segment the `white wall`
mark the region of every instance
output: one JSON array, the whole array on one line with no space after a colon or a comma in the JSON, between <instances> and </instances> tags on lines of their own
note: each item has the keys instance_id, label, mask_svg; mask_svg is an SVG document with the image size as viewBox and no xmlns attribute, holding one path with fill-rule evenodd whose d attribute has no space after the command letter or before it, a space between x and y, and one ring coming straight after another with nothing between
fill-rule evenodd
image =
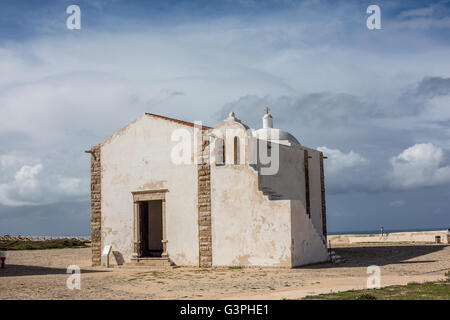
<instances>
[{"instance_id":1,"label":"white wall","mask_svg":"<svg viewBox=\"0 0 450 320\"><path fill-rule=\"evenodd\" d=\"M291 147L280 145L280 162L279 171L276 175L268 176L261 176L261 187L266 187L280 195L280 199L290 200L291 222L290 220L292 241L292 266L297 266L324 261L328 260L328 253L326 245L322 239L323 230L322 219L322 205L320 171L320 152L312 149L296 146ZM310 218L306 212L306 193L304 163L304 150L308 149L308 157L309 180L310 204Z\"/></svg>"},{"instance_id":2,"label":"white wall","mask_svg":"<svg viewBox=\"0 0 450 320\"><path fill-rule=\"evenodd\" d=\"M292 266L298 266L320 262L328 260L328 252L326 242L322 236L323 229L322 222L322 213L320 171L320 152L309 148L302 147L292 151L298 160L296 168L301 176L299 179L300 183L295 185L301 195L299 199L294 199L291 201L292 223ZM304 163L304 149L308 149L308 156L312 157L308 159L309 183L310 209L310 218L306 212L306 193Z\"/></svg>"},{"instance_id":3,"label":"white wall","mask_svg":"<svg viewBox=\"0 0 450 320\"><path fill-rule=\"evenodd\" d=\"M321 262L328 260L328 251L326 245L322 240L320 233L317 232L310 218L306 214L306 210L303 202L299 200L291 200L292 216L292 267Z\"/></svg>"},{"instance_id":4,"label":"white wall","mask_svg":"<svg viewBox=\"0 0 450 320\"><path fill-rule=\"evenodd\" d=\"M290 205L288 200L271 201L258 190L258 179L257 174L251 167L244 165L235 166L229 165L225 166L212 166L211 171L212 245L213 256L212 261L214 266L291 266L290 245Z\"/></svg>"},{"instance_id":5,"label":"white wall","mask_svg":"<svg viewBox=\"0 0 450 320\"><path fill-rule=\"evenodd\" d=\"M141 190L168 189L166 196L166 211L167 249L170 259L178 265L198 265L197 185L197 168L193 165L177 165L173 164L170 157L172 148L176 143L171 141L171 135L174 129L181 128L188 130L193 134L193 128L173 122L153 117L149 115L144 115L105 141L101 148L102 180L102 245L112 245L112 250L120 252L126 262L130 260L133 252L133 198L131 192Z\"/></svg>"},{"instance_id":6,"label":"white wall","mask_svg":"<svg viewBox=\"0 0 450 320\"><path fill-rule=\"evenodd\" d=\"M290 208L289 201L271 201L258 190L258 172L248 165L248 145L246 129L243 125L233 121L226 121L214 129L213 134L218 137L225 137L226 151L226 159L228 164L224 166L211 165L212 253L212 262L214 266L290 266L291 262L290 249ZM241 147L241 160L239 165L230 164L233 158L233 137L226 138L224 129L234 129L245 147Z\"/></svg>"},{"instance_id":7,"label":"white wall","mask_svg":"<svg viewBox=\"0 0 450 320\"><path fill-rule=\"evenodd\" d=\"M382 237L380 234L364 235L354 235L356 236L345 235L348 243L384 243L393 242L391 243L400 242L414 242L435 243L436 239L435 238L436 236L440 236L440 243L449 243L450 234L448 230L442 230L438 231L434 231L412 232L402 232L385 234Z\"/></svg>"},{"instance_id":8,"label":"white wall","mask_svg":"<svg viewBox=\"0 0 450 320\"><path fill-rule=\"evenodd\" d=\"M211 176L213 265L268 266L295 266L328 260L327 248L321 238L322 230L322 218L320 172L320 155L318 151L308 149L311 156L309 160L310 181L311 218L306 215L305 204L304 148L299 146L289 146L279 145L279 172L274 175L258 176L259 164L252 167L248 166L248 144L246 148L245 164L239 165L211 166ZM213 135L223 137L224 130L241 128L240 139L246 142L245 128L240 124L227 119L213 130ZM233 159L231 141L226 141L226 159ZM275 193L279 200L269 200L261 190L269 190ZM272 152L276 149L272 143Z\"/></svg>"}]
</instances>

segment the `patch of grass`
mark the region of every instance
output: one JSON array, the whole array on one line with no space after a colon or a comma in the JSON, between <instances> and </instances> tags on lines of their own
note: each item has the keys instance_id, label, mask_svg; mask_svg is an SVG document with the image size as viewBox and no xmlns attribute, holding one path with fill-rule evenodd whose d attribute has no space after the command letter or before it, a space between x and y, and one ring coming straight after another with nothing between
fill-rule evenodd
<instances>
[{"instance_id":1,"label":"patch of grass","mask_svg":"<svg viewBox=\"0 0 450 320\"><path fill-rule=\"evenodd\" d=\"M446 280L437 282L416 283L412 283L402 286L398 285L394 286L390 286L378 289L351 290L343 292L317 295L318 296L308 296L303 299L312 300L450 300L450 277Z\"/></svg>"},{"instance_id":2,"label":"patch of grass","mask_svg":"<svg viewBox=\"0 0 450 320\"><path fill-rule=\"evenodd\" d=\"M72 238L73 239L58 239L39 241L20 240L4 241L0 241L0 251L19 250L36 250L51 249L74 248L86 248L89 242L76 239Z\"/></svg>"},{"instance_id":3,"label":"patch of grass","mask_svg":"<svg viewBox=\"0 0 450 320\"><path fill-rule=\"evenodd\" d=\"M356 299L359 300L377 300L377 297L371 294L366 293L364 294L359 295Z\"/></svg>"},{"instance_id":4,"label":"patch of grass","mask_svg":"<svg viewBox=\"0 0 450 320\"><path fill-rule=\"evenodd\" d=\"M243 268L242 266L231 266L227 268L230 270L239 270Z\"/></svg>"}]
</instances>

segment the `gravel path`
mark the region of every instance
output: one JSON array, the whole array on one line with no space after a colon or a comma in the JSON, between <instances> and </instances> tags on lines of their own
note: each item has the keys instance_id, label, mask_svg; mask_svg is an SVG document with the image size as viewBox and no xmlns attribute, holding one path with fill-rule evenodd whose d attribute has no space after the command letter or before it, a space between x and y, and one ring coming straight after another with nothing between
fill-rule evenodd
<instances>
[{"instance_id":1,"label":"gravel path","mask_svg":"<svg viewBox=\"0 0 450 320\"><path fill-rule=\"evenodd\" d=\"M220 269L176 268L168 270L154 270L146 268L114 268L106 269L90 267L90 249L64 249L25 251L8 251L7 269L0 269L0 299L188 299L253 298L264 299L299 298L307 294L363 288L367 278L366 270L368 265L378 265L381 269L383 285L402 284L414 281L432 281L442 278L446 270L450 270L450 245L421 244L369 245L340 246L333 249L345 260L342 264L325 263L293 269L269 268L232 268ZM66 283L69 276L65 269L70 265L78 265L81 269L81 290L68 290Z\"/></svg>"}]
</instances>

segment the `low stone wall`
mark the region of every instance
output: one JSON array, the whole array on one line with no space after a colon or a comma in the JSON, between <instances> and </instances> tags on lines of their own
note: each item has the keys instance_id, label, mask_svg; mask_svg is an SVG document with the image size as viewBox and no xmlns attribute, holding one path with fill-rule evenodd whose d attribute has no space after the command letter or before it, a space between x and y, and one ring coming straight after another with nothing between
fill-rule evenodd
<instances>
[{"instance_id":1,"label":"low stone wall","mask_svg":"<svg viewBox=\"0 0 450 320\"><path fill-rule=\"evenodd\" d=\"M411 243L417 242L424 243L437 243L450 244L450 234L449 230L439 230L437 231L409 232L399 232L386 234L382 236L379 234L359 234L337 235L328 235L327 240L332 245L362 243L398 243L402 242Z\"/></svg>"},{"instance_id":2,"label":"low stone wall","mask_svg":"<svg viewBox=\"0 0 450 320\"><path fill-rule=\"evenodd\" d=\"M3 235L4 236L0 236L0 241L43 241L47 240L64 239L76 239L82 241L90 241L90 236L20 236L22 235L17 236Z\"/></svg>"}]
</instances>

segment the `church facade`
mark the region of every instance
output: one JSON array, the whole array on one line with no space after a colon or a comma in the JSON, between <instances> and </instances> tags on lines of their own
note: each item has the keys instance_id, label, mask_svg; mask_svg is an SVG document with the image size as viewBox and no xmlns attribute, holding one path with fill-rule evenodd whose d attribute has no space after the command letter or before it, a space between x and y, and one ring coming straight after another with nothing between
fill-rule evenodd
<instances>
[{"instance_id":1,"label":"church facade","mask_svg":"<svg viewBox=\"0 0 450 320\"><path fill-rule=\"evenodd\" d=\"M217 267L224 266L265 266L294 267L328 260L326 237L326 216L323 156L321 152L303 146L290 134L282 130L273 128L273 118L266 109L262 129L251 130L231 113L228 118L213 128L157 115L146 113L87 152L91 153L91 228L93 265L100 265L102 248L112 246L112 264L124 264L168 263L179 266Z\"/></svg>"}]
</instances>

